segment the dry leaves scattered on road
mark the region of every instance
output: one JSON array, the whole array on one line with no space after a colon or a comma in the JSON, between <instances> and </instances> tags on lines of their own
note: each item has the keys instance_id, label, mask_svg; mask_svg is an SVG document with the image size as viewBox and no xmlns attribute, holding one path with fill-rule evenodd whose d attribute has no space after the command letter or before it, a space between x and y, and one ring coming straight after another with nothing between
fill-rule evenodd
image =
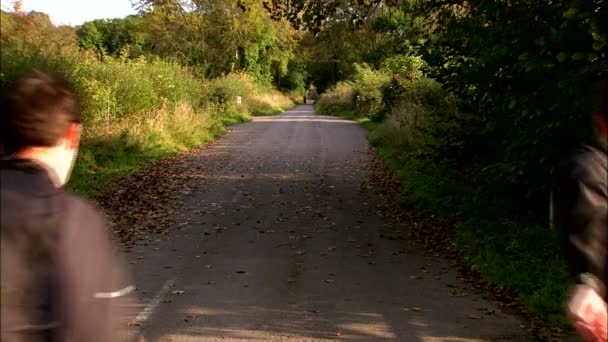
<instances>
[{"instance_id":1,"label":"dry leaves scattered on road","mask_svg":"<svg viewBox=\"0 0 608 342\"><path fill-rule=\"evenodd\" d=\"M203 169L199 161L201 149L195 149L170 158L163 159L145 166L137 173L117 179L106 186L95 199L97 203L108 217L114 235L126 247L132 247L137 241L149 238L150 234L158 233L167 234L170 227L180 226L175 220L175 214L177 207L188 194L194 189L202 174L213 170L214 165L204 164L207 169ZM180 222L183 226L188 222Z\"/></svg>"},{"instance_id":2,"label":"dry leaves scattered on road","mask_svg":"<svg viewBox=\"0 0 608 342\"><path fill-rule=\"evenodd\" d=\"M516 312L525 318L528 324L527 328L541 340L551 341L560 339L564 332L559 329L551 329L545 321L527 311L520 299L509 290L491 285L478 273L466 266L461 255L454 249L452 243L455 234L456 222L453 218L445 216L443 217L426 213L403 197L400 181L396 175L376 156L376 152L371 148L369 153L370 157L367 167L367 176L362 185L361 191L378 191L383 200L374 208L370 208L374 213L391 221L380 233L380 237L392 240L401 240L413 243L421 243L430 257L444 257L450 260L455 260L454 264L460 273L460 278L475 289L491 294L491 299L504 309ZM482 316L472 315L471 319L483 318ZM414 279L419 279L416 275ZM458 292L457 296L463 292Z\"/></svg>"}]
</instances>

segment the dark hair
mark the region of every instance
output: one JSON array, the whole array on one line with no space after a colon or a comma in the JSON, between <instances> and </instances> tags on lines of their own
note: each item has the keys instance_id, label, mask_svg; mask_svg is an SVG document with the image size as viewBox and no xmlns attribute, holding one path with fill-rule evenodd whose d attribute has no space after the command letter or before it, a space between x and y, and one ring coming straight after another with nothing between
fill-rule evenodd
<instances>
[{"instance_id":1,"label":"dark hair","mask_svg":"<svg viewBox=\"0 0 608 342\"><path fill-rule=\"evenodd\" d=\"M34 71L16 81L14 85L4 90L0 96L0 138L2 154L9 154L17 152L27 147L48 147L56 145L65 133L71 123L80 122L80 115L79 106L70 86L62 77L38 71Z\"/></svg>"},{"instance_id":2,"label":"dark hair","mask_svg":"<svg viewBox=\"0 0 608 342\"><path fill-rule=\"evenodd\" d=\"M608 74L602 76L599 80L594 86L593 93L593 113L597 114L601 113L608 118Z\"/></svg>"}]
</instances>

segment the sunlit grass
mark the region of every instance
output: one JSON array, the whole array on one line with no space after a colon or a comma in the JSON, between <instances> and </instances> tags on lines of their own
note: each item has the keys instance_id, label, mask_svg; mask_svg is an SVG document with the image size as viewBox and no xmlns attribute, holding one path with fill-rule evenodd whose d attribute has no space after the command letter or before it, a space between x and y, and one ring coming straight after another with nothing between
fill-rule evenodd
<instances>
[{"instance_id":1,"label":"sunlit grass","mask_svg":"<svg viewBox=\"0 0 608 342\"><path fill-rule=\"evenodd\" d=\"M250 97L244 103L252 115L257 116L267 116L279 114L287 110L294 108L295 104L293 100L287 96L280 93L268 93Z\"/></svg>"},{"instance_id":2,"label":"sunlit grass","mask_svg":"<svg viewBox=\"0 0 608 342\"><path fill-rule=\"evenodd\" d=\"M69 186L71 190L83 195L90 197L96 194L101 188L115 177L125 175L135 171L145 163L162 157L166 157L212 141L224 132L224 127L229 125L236 124L250 120L248 116L239 112L229 113L219 113L208 110L196 110L186 103L180 103L173 110L165 107L138 117L131 117L109 123L99 122L89 123L85 128L78 159Z\"/></svg>"}]
</instances>

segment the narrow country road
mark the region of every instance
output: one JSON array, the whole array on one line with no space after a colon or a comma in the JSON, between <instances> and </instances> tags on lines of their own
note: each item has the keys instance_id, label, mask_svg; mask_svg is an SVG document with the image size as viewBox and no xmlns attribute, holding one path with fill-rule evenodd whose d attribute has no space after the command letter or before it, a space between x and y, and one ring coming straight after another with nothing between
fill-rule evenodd
<instances>
[{"instance_id":1,"label":"narrow country road","mask_svg":"<svg viewBox=\"0 0 608 342\"><path fill-rule=\"evenodd\" d=\"M233 127L226 136L194 157L190 175L198 180L190 194L184 196L170 230L136 246L127 254L142 302L134 322L150 341L454 341L532 341L520 319L504 312L460 281L449 260L427 254L412 241L384 239L382 232L390 228L391 220L375 212L375 205L382 200L378 193L364 184L370 155L365 129L351 121L315 115L312 105L303 105L279 116L256 118L253 122Z\"/></svg>"}]
</instances>

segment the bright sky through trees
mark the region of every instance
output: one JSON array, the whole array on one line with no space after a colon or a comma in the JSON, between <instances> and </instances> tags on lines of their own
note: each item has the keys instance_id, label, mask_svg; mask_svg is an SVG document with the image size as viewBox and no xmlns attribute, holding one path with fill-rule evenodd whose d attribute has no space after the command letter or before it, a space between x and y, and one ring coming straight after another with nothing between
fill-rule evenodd
<instances>
[{"instance_id":1,"label":"bright sky through trees","mask_svg":"<svg viewBox=\"0 0 608 342\"><path fill-rule=\"evenodd\" d=\"M26 12L33 11L43 12L48 14L53 22L57 25L67 24L68 25L78 25L91 20L102 18L119 18L136 13L129 0L28 0L22 0L22 10ZM12 9L14 1L8 0L2 0L2 9Z\"/></svg>"}]
</instances>

